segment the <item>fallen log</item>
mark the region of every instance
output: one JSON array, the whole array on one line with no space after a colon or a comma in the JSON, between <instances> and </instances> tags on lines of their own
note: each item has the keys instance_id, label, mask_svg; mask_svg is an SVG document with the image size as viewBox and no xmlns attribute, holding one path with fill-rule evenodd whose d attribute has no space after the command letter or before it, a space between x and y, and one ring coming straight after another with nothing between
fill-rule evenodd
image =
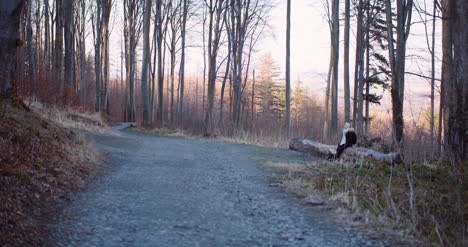
<instances>
[{"instance_id":1,"label":"fallen log","mask_svg":"<svg viewBox=\"0 0 468 247\"><path fill-rule=\"evenodd\" d=\"M346 161L353 162L378 161L382 161L392 163L397 160L399 154L395 153L381 153L371 149L360 147L352 147L347 149L342 153L341 158ZM301 138L295 138L290 140L289 147L292 151L293 150L309 154L313 156L325 158L333 157L336 153L337 145L330 145L324 144L310 140Z\"/></svg>"}]
</instances>

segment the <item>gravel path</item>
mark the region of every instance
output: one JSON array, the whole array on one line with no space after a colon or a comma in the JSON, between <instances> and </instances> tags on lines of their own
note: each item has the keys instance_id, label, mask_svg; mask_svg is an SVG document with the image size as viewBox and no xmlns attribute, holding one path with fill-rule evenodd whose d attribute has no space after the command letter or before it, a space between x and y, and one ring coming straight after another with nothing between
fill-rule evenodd
<instances>
[{"instance_id":1,"label":"gravel path","mask_svg":"<svg viewBox=\"0 0 468 247\"><path fill-rule=\"evenodd\" d=\"M63 210L63 215L52 227L54 245L59 246L319 246L385 246L383 241L369 240L358 234L333 224L311 208L302 205L288 195L269 185L265 172L259 169L256 164L259 160L278 159L307 159L303 155L292 151L270 149L213 141L158 137L124 131L122 126L114 128L121 136L88 135L97 149L106 154L108 167L102 176L85 191L77 194Z\"/></svg>"}]
</instances>

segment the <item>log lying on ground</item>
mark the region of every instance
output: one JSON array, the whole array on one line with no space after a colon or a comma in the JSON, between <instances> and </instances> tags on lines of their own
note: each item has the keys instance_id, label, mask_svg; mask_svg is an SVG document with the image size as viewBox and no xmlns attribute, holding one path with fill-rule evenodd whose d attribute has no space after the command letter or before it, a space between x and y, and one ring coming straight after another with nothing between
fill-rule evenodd
<instances>
[{"instance_id":1,"label":"log lying on ground","mask_svg":"<svg viewBox=\"0 0 468 247\"><path fill-rule=\"evenodd\" d=\"M343 160L352 162L373 161L382 161L390 163L396 161L398 157L398 153L391 153L387 154L381 153L371 149L359 147L352 147L345 150L341 156ZM336 153L337 145L328 145L306 139L300 138L295 138L290 140L289 148L293 150L309 154L313 156L325 158L333 157Z\"/></svg>"}]
</instances>

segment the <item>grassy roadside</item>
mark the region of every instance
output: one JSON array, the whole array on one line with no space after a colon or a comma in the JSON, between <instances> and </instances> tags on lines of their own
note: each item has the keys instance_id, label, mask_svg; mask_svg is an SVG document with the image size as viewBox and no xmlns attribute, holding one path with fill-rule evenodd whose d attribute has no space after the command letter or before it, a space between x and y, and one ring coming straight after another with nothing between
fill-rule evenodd
<instances>
[{"instance_id":1,"label":"grassy roadside","mask_svg":"<svg viewBox=\"0 0 468 247\"><path fill-rule=\"evenodd\" d=\"M406 166L391 166L384 164L348 164L324 162L318 162L307 164L263 162L262 166L272 169L277 174L271 179L274 184L302 197L310 204L329 210L331 206L336 207L340 213L335 214L339 221L347 221L350 225L367 230L371 227L390 230L406 237L417 239L420 245L463 246L463 237L466 219L463 214L466 208L460 195L460 182L463 177L452 175L450 166L446 164L413 164L412 167ZM410 188L410 180L413 185L412 194ZM409 172L410 167L413 171L412 176ZM466 171L462 171L464 175L466 179ZM413 200L413 208L409 202Z\"/></svg>"},{"instance_id":2,"label":"grassy roadside","mask_svg":"<svg viewBox=\"0 0 468 247\"><path fill-rule=\"evenodd\" d=\"M43 117L37 112L24 104L21 100L9 99L2 99L0 103L0 236L0 246L35 246L42 245L41 239L46 233L40 219L52 205L67 198L70 192L83 187L95 168L95 164L100 161L100 155L79 136L64 127L61 122L53 121Z\"/></svg>"}]
</instances>

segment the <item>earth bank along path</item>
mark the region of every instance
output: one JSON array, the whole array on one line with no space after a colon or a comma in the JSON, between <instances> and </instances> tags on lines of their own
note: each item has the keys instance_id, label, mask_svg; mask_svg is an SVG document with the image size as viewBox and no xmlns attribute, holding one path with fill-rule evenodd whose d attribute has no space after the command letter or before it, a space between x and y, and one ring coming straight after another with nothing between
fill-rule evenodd
<instances>
[{"instance_id":1,"label":"earth bank along path","mask_svg":"<svg viewBox=\"0 0 468 247\"><path fill-rule=\"evenodd\" d=\"M269 187L265 172L259 169L255 163L261 160L297 160L310 159L296 152L263 148L213 141L158 137L130 132L124 129L129 124L124 124L113 129L121 135L117 136L85 134L94 144L97 149L106 154L106 166L104 174L85 191L75 195L52 226L53 245L60 246L384 246L389 244L379 240L370 240L346 228L336 226L309 207L303 206L286 194L279 192L277 188Z\"/></svg>"}]
</instances>

